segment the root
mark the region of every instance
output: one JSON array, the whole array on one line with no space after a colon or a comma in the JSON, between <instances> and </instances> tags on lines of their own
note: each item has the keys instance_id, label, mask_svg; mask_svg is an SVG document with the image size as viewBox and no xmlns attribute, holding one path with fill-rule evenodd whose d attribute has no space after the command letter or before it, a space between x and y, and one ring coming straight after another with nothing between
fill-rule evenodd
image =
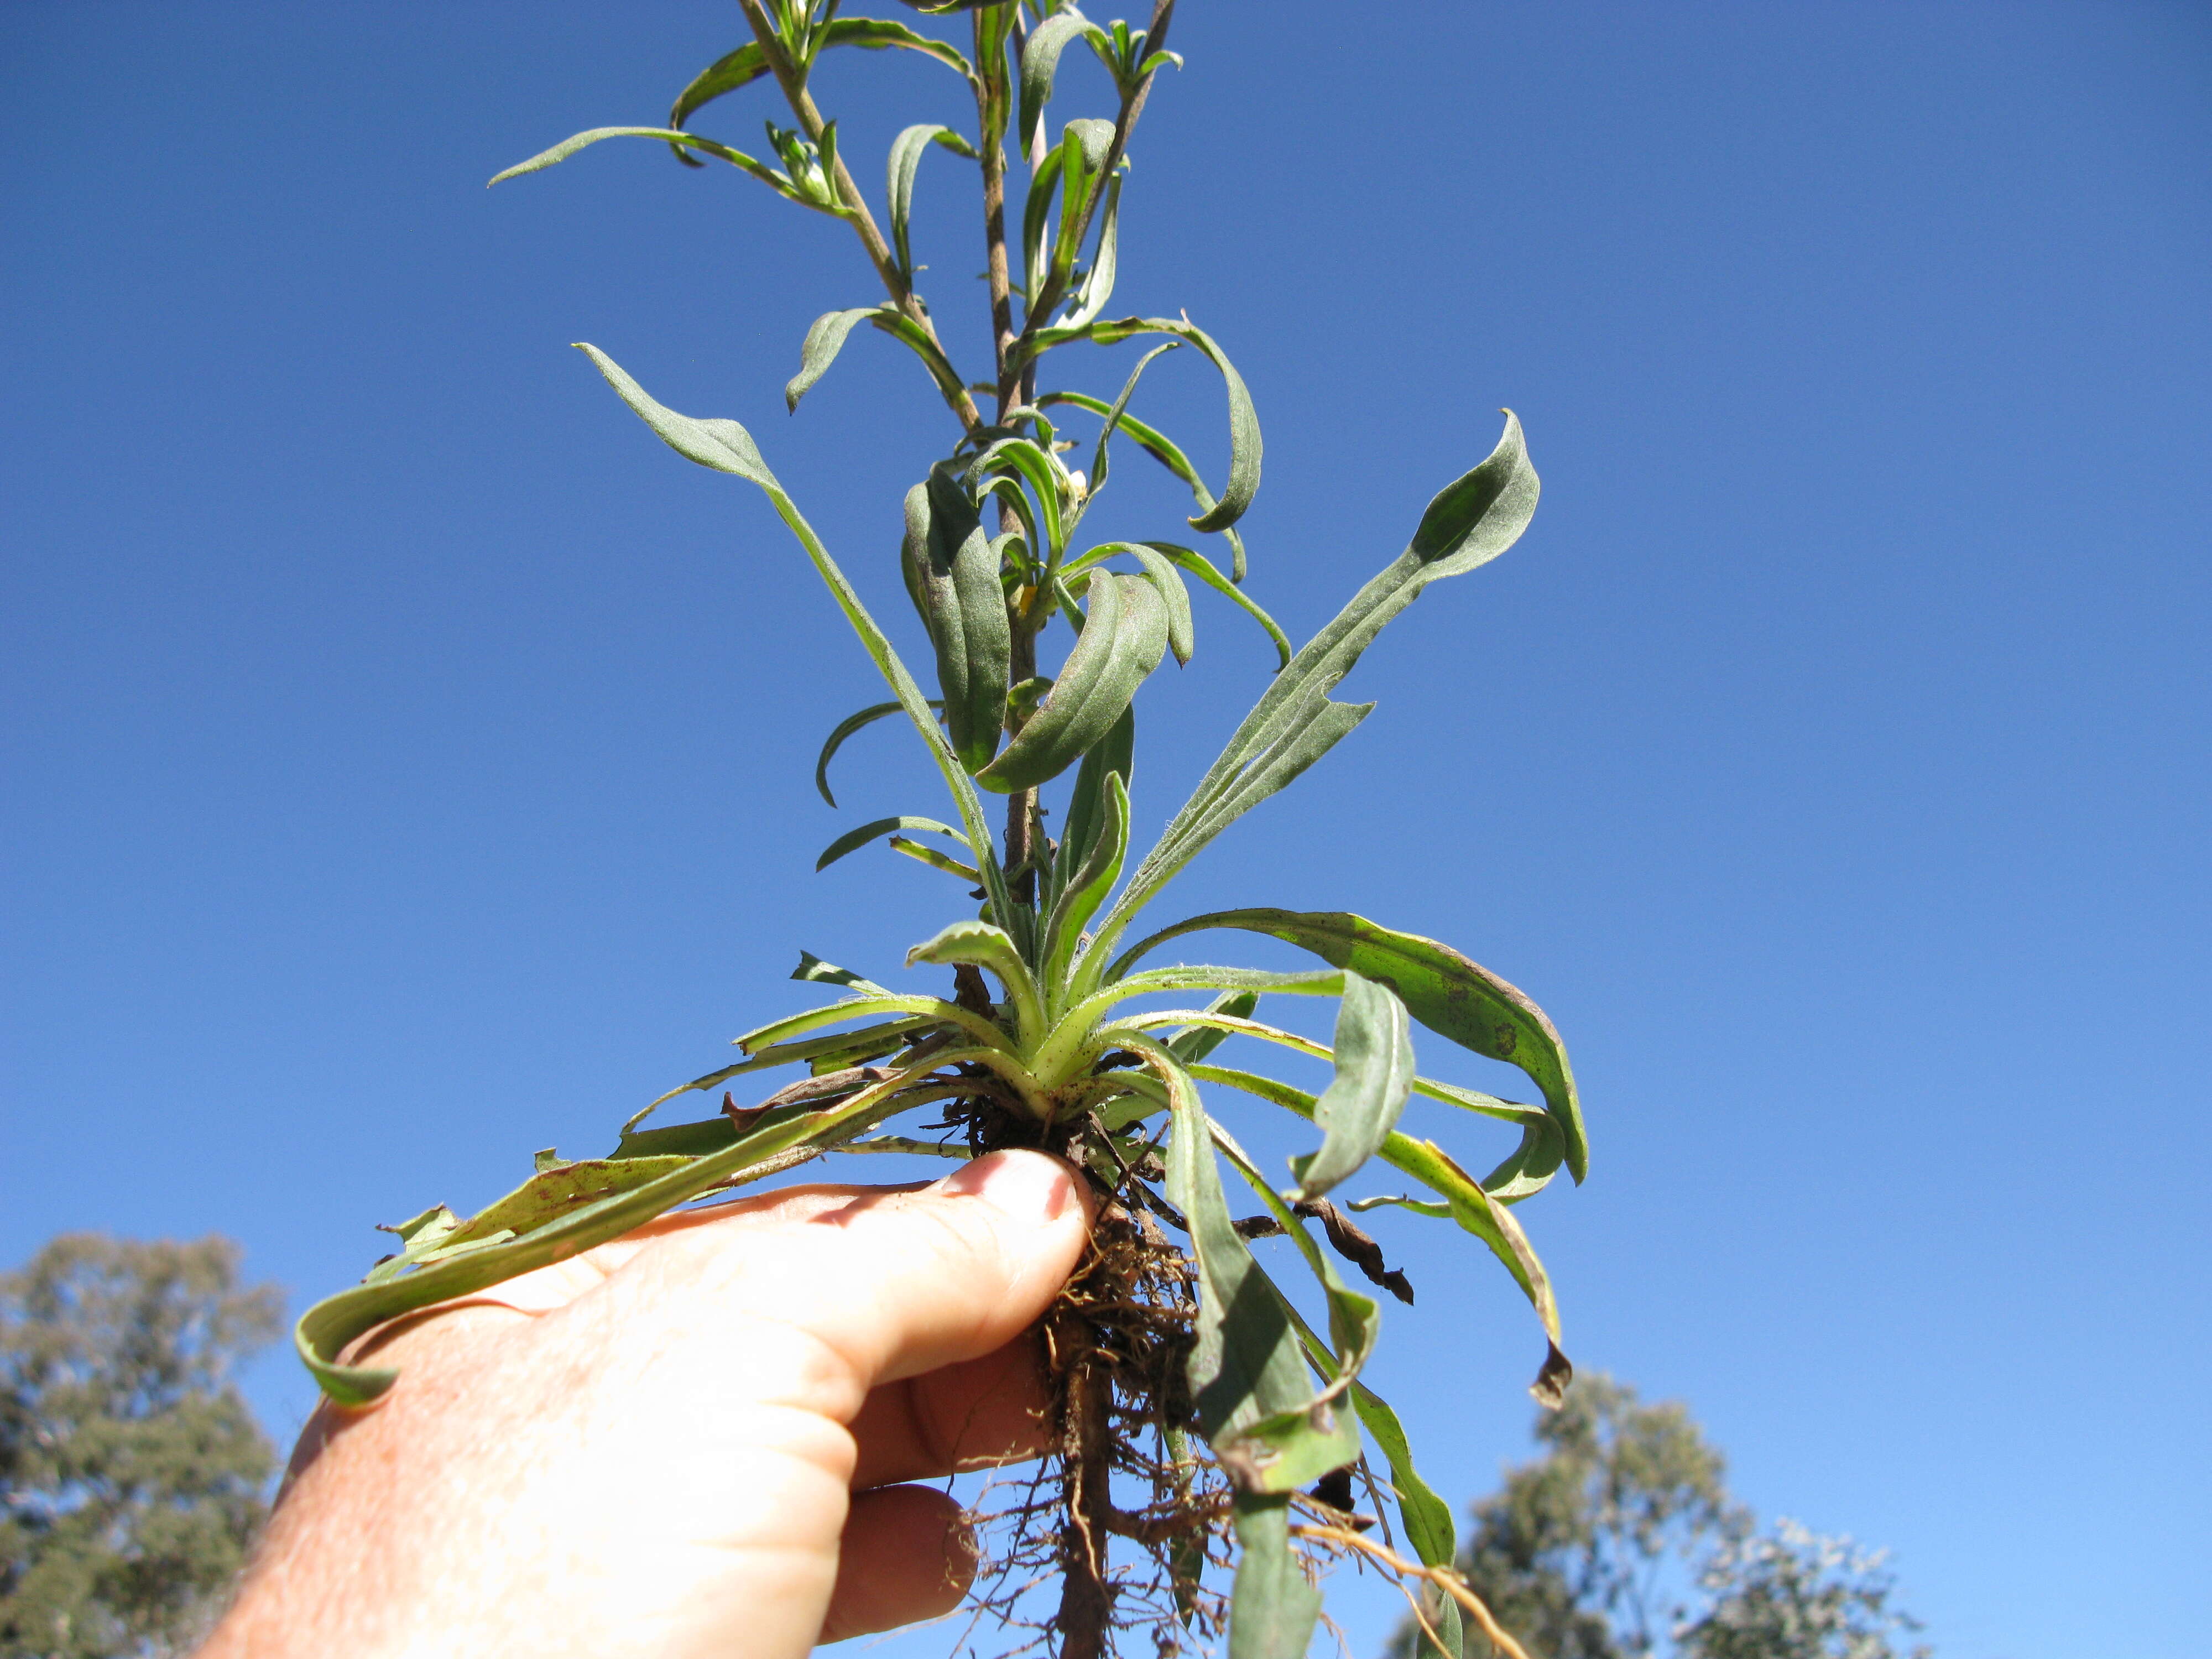
<instances>
[{"instance_id":1,"label":"root","mask_svg":"<svg viewBox=\"0 0 2212 1659\"><path fill-rule=\"evenodd\" d=\"M1030 1633L1013 1652L1040 1650L1057 1659L1110 1659L1122 1637L1141 1633L1164 1659L1219 1632L1225 1607L1203 1582L1206 1568L1228 1564L1230 1489L1217 1467L1199 1454L1186 1376L1196 1303L1192 1264L1150 1218L1108 1199L1102 1206L1085 1260L1045 1318L1043 1332L1055 1412L1051 1454L1008 1508L977 1520L994 1547L979 1603L1004 1626ZM1057 1599L1042 1605L1055 1578Z\"/></svg>"},{"instance_id":2,"label":"root","mask_svg":"<svg viewBox=\"0 0 2212 1659\"><path fill-rule=\"evenodd\" d=\"M1409 1559L1352 1530L1331 1525L1293 1523L1290 1529L1293 1537L1316 1540L1342 1551L1356 1551L1373 1559L1403 1578L1417 1578L1432 1584L1449 1595L1473 1618L1493 1648L1509 1659L1530 1659L1525 1649L1498 1624L1492 1612L1455 1570L1431 1566ZM1443 1647L1425 1618L1421 1618L1422 1627L1436 1647Z\"/></svg>"}]
</instances>

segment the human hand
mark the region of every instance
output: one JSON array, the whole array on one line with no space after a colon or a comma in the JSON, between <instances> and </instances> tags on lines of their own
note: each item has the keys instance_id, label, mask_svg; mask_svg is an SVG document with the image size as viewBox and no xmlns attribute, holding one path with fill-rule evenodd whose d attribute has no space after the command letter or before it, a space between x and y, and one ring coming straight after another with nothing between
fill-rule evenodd
<instances>
[{"instance_id":1,"label":"human hand","mask_svg":"<svg viewBox=\"0 0 2212 1659\"><path fill-rule=\"evenodd\" d=\"M363 1349L404 1372L391 1395L368 1409L320 1407L308 1425L255 1565L200 1659L336 1654L366 1659L416 1653L795 1659L814 1644L941 1614L957 1605L974 1571L973 1541L952 1498L918 1481L1040 1454L1048 1394L1033 1324L1076 1266L1087 1233L1088 1200L1069 1167L1036 1152L991 1154L921 1190L823 1185L794 1188L696 1214L671 1217L614 1243L385 1328Z\"/></svg>"}]
</instances>

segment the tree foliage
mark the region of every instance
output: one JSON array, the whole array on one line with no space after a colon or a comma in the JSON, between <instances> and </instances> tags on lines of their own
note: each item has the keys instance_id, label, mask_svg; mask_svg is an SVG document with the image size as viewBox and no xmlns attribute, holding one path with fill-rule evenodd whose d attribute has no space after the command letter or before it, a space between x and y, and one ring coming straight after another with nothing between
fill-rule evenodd
<instances>
[{"instance_id":1,"label":"tree foliage","mask_svg":"<svg viewBox=\"0 0 2212 1659\"><path fill-rule=\"evenodd\" d=\"M1918 1627L1892 1604L1893 1584L1879 1555L1784 1519L1765 1532L1727 1490L1725 1458L1679 1402L1643 1403L1633 1388L1599 1373L1583 1373L1559 1411L1540 1414L1534 1429L1543 1454L1507 1471L1501 1489L1474 1504L1473 1533L1457 1559L1471 1586L1532 1654L1562 1659L1899 1659L1892 1640ZM1435 1651L1409 1620L1393 1639L1392 1659ZM1489 1644L1470 1630L1467 1659L1492 1659Z\"/></svg>"},{"instance_id":2,"label":"tree foliage","mask_svg":"<svg viewBox=\"0 0 2212 1659\"><path fill-rule=\"evenodd\" d=\"M180 1651L196 1638L239 1566L265 1510L263 1496L276 1456L232 1382L238 1362L272 1340L280 1328L283 1299L274 1285L241 1286L238 1245L217 1236L188 1243L129 1241L78 1233L57 1237L21 1268L0 1277L0 1659L109 1659Z\"/></svg>"}]
</instances>

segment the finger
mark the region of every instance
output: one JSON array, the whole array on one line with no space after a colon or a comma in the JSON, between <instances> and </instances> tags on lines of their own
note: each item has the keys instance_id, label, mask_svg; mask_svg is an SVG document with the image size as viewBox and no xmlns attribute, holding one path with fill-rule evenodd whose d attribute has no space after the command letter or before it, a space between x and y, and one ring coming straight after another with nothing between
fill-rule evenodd
<instances>
[{"instance_id":1,"label":"finger","mask_svg":"<svg viewBox=\"0 0 2212 1659\"><path fill-rule=\"evenodd\" d=\"M1033 1329L995 1352L873 1389L850 1426L859 1453L852 1485L860 1489L936 1477L1038 1457L1048 1445L1050 1395L1042 1340Z\"/></svg>"},{"instance_id":2,"label":"finger","mask_svg":"<svg viewBox=\"0 0 2212 1659\"><path fill-rule=\"evenodd\" d=\"M1034 1152L990 1154L920 1192L876 1194L792 1226L743 1222L697 1227L658 1240L603 1287L610 1297L588 1316L623 1325L632 1349L671 1382L673 1370L705 1367L763 1403L799 1407L850 1425L873 1388L990 1354L1012 1340L1044 1311L1079 1259L1089 1233L1087 1187L1065 1163Z\"/></svg>"},{"instance_id":3,"label":"finger","mask_svg":"<svg viewBox=\"0 0 2212 1659\"><path fill-rule=\"evenodd\" d=\"M887 1630L945 1614L957 1606L975 1576L978 1555L973 1530L961 1506L946 1493L925 1486L899 1485L856 1495L841 1538L838 1569L819 1639L826 1643Z\"/></svg>"}]
</instances>

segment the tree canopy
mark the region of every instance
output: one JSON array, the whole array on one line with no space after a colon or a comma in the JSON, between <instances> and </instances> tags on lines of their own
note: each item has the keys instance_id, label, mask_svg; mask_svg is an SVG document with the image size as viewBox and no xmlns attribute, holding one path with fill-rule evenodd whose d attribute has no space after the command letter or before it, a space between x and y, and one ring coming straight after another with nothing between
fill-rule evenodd
<instances>
[{"instance_id":1,"label":"tree canopy","mask_svg":"<svg viewBox=\"0 0 2212 1659\"><path fill-rule=\"evenodd\" d=\"M1559 1409L1539 1413L1534 1431L1542 1455L1507 1471L1501 1488L1474 1504L1473 1531L1456 1563L1506 1630L1543 1659L1921 1659L1929 1650L1893 1645L1918 1626L1891 1604L1894 1586L1880 1555L1784 1519L1766 1531L1727 1492L1725 1459L1679 1401L1644 1405L1633 1388L1596 1372L1579 1376ZM1413 1659L1431 1647L1410 1620L1394 1638L1391 1659ZM1466 1659L1492 1659L1491 1644L1470 1628Z\"/></svg>"},{"instance_id":2,"label":"tree canopy","mask_svg":"<svg viewBox=\"0 0 2212 1659\"><path fill-rule=\"evenodd\" d=\"M114 1659L181 1652L197 1638L240 1566L261 1519L276 1455L233 1382L237 1364L277 1334L283 1303L275 1285L240 1285L239 1246L217 1236L187 1243L123 1241L92 1233L58 1237L21 1268L0 1276L0 1659Z\"/></svg>"}]
</instances>

